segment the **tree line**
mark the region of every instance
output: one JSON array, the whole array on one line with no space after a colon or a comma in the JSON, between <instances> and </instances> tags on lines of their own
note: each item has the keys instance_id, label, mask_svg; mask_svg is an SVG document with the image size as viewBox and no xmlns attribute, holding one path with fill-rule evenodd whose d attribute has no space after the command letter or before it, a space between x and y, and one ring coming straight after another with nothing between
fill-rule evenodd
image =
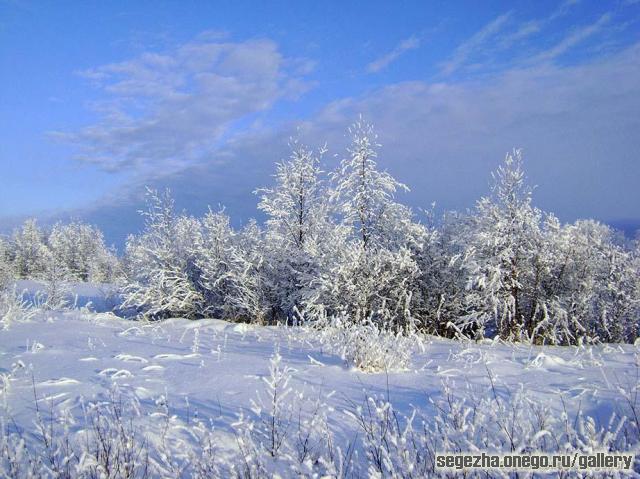
<instances>
[{"instance_id":1,"label":"tree line","mask_svg":"<svg viewBox=\"0 0 640 479\"><path fill-rule=\"evenodd\" d=\"M292 139L290 158L276 164L273 187L256 190L266 221L261 226L253 220L236 230L224 210L210 210L201 219L177 211L170 193L148 190L144 232L129 237L121 259L105 246L100 230L80 223L58 224L47 235L31 220L0 244L0 269L19 278L40 278L57 275L81 281L113 281L122 284L123 307L150 321L177 316L195 319L209 317L266 324L297 321L318 321L338 315L397 331L413 329L449 337L496 337L511 341L529 341L540 344L578 344L584 342L634 342L640 333L640 242L627 239L606 225L589 219L563 225L554 215L533 206L531 187L527 184L521 150L510 151L493 175L490 192L466 213L449 212L436 219L432 209L419 218L396 198L396 192L409 189L376 165L379 146L373 127L361 119L349 129L351 142L338 169L328 173L322 170L326 148L312 149Z\"/></svg>"}]
</instances>

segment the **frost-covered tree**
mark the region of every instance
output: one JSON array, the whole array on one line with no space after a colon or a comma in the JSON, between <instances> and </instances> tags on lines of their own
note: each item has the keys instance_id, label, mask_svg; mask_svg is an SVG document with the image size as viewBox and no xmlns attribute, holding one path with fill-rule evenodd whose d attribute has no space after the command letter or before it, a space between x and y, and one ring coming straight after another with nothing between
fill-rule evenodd
<instances>
[{"instance_id":1,"label":"frost-covered tree","mask_svg":"<svg viewBox=\"0 0 640 479\"><path fill-rule=\"evenodd\" d=\"M284 319L289 318L302 309L306 298L312 295L319 268L319 243L327 240L333 226L329 218L328 204L320 176L321 172L319 164L325 148L315 152L294 140L289 143L292 150L289 160L277 164L275 178L276 183L273 188L256 190L261 196L258 208L267 215L265 240L268 265L266 270L274 289L276 315Z\"/></svg>"},{"instance_id":2,"label":"frost-covered tree","mask_svg":"<svg viewBox=\"0 0 640 479\"><path fill-rule=\"evenodd\" d=\"M76 221L67 224L57 223L52 229L47 240L50 249L56 260L65 265L70 276L80 281L105 282L113 280L117 272L117 260L114 255L105 245L103 236L100 230L90 225Z\"/></svg>"},{"instance_id":3,"label":"frost-covered tree","mask_svg":"<svg viewBox=\"0 0 640 479\"><path fill-rule=\"evenodd\" d=\"M613 342L634 340L638 333L637 270L634 266L633 255L609 227L590 220L564 226L551 214L545 215L531 205L531 190L525 183L521 151L513 150L494 176L493 196L481 199L478 203L468 236L468 289L465 299L466 313L458 323L464 328L511 340L529 340L537 343L568 344L597 341Z\"/></svg>"},{"instance_id":4,"label":"frost-covered tree","mask_svg":"<svg viewBox=\"0 0 640 479\"><path fill-rule=\"evenodd\" d=\"M202 231L201 242L197 248L195 264L197 271L195 283L203 295L205 304L205 314L224 319L234 319L235 312L231 300L234 290L232 275L235 269L238 268L237 259L236 233L232 229L229 216L222 210L214 212L210 209L202 220Z\"/></svg>"},{"instance_id":5,"label":"frost-covered tree","mask_svg":"<svg viewBox=\"0 0 640 479\"><path fill-rule=\"evenodd\" d=\"M424 229L413 222L410 209L394 200L397 189L408 189L386 172L380 171L377 166L377 138L371 125L361 119L349 129L352 141L338 171L331 175L333 190L331 196L341 223L335 229L330 246L332 250L331 256L327 256L316 282L318 286L308 304L312 311L324 314L347 314L355 320L373 320L388 326L401 328L410 324L412 289L418 270L413 256L423 238Z\"/></svg>"},{"instance_id":6,"label":"frost-covered tree","mask_svg":"<svg viewBox=\"0 0 640 479\"><path fill-rule=\"evenodd\" d=\"M573 224L561 226L557 223L550 229L548 240L552 263L552 268L546 286L546 314L544 327L554 332L556 342L566 344L597 340L607 342L634 341L637 336L640 316L637 280L638 271L634 266L633 252L625 250L612 230L607 226L591 220L580 220Z\"/></svg>"},{"instance_id":7,"label":"frost-covered tree","mask_svg":"<svg viewBox=\"0 0 640 479\"><path fill-rule=\"evenodd\" d=\"M29 219L23 224L21 228L14 231L11 244L14 269L18 278L29 278L37 276L43 272L47 261L48 249L45 243L45 233L39 228L35 219Z\"/></svg>"},{"instance_id":8,"label":"frost-covered tree","mask_svg":"<svg viewBox=\"0 0 640 479\"><path fill-rule=\"evenodd\" d=\"M174 209L174 202L169 192L159 193L149 189L147 199L147 210L142 213L145 218L145 230L142 235L130 237L127 243L127 260L129 283L125 291L124 307L133 307L148 319L159 319L175 316L196 318L200 316L204 306L204 299L194 282L196 271L194 246L200 243L200 226L198 221L192 218L177 216Z\"/></svg>"},{"instance_id":9,"label":"frost-covered tree","mask_svg":"<svg viewBox=\"0 0 640 479\"><path fill-rule=\"evenodd\" d=\"M91 283L120 283L122 279L123 273L122 265L120 259L113 248L98 249L95 257L90 261L89 266L88 278Z\"/></svg>"},{"instance_id":10,"label":"frost-covered tree","mask_svg":"<svg viewBox=\"0 0 640 479\"><path fill-rule=\"evenodd\" d=\"M274 313L274 288L266 271L264 240L264 233L253 219L240 231L237 237L236 245L232 252L232 267L228 275L231 292L227 299L232 309L234 319L261 324L272 322L277 319Z\"/></svg>"},{"instance_id":11,"label":"frost-covered tree","mask_svg":"<svg viewBox=\"0 0 640 479\"><path fill-rule=\"evenodd\" d=\"M638 331L640 320L640 313L639 304L640 298L637 294L636 286L638 270L634 268L632 252L624 248L624 238L617 234L607 227L609 234L605 234L605 240L603 244L602 260L597 279L599 287L597 291L596 308L596 316L599 320L597 331L599 340L606 342L633 342L638 336Z\"/></svg>"},{"instance_id":12,"label":"frost-covered tree","mask_svg":"<svg viewBox=\"0 0 640 479\"><path fill-rule=\"evenodd\" d=\"M335 185L334 196L344 223L352 228L354 235L361 243L365 250L386 246L402 235L411 223L411 214L409 209L393 200L397 190L404 190L408 191L408 187L398 181L385 171L379 171L377 164L377 150L380 146L372 126L360 118L349 130L351 137L351 144L347 150L347 157L342 160L339 170L331 176Z\"/></svg>"},{"instance_id":13,"label":"frost-covered tree","mask_svg":"<svg viewBox=\"0 0 640 479\"><path fill-rule=\"evenodd\" d=\"M470 217L452 212L444 215L439 225L435 224L433 208L428 213L429 226L425 228L425 236L421 250L415 256L419 272L414 289L412 313L419 320L420 328L429 333L450 337L468 333L465 329L464 321L467 311L466 299L468 274L469 252L466 241L470 235Z\"/></svg>"},{"instance_id":14,"label":"frost-covered tree","mask_svg":"<svg viewBox=\"0 0 640 479\"><path fill-rule=\"evenodd\" d=\"M386 328L397 329L405 329L412 326L411 303L413 293L412 286L418 272L418 268L409 250L405 248L395 251L380 248L375 255L364 249L362 243L355 241L349 241L336 250L337 258L333 266L318 279L321 285L309 306L315 316L343 314L355 321L371 321Z\"/></svg>"},{"instance_id":15,"label":"frost-covered tree","mask_svg":"<svg viewBox=\"0 0 640 479\"><path fill-rule=\"evenodd\" d=\"M504 162L494 174L493 194L478 201L469 246L470 264L469 291L467 295L468 308L470 312L466 318L465 328L477 329L481 333L485 328L488 334L495 334L504 339L518 339L532 336L537 323L536 284L539 280L540 258L542 238L540 226L543 214L531 205L532 191L525 181L522 150L515 150L506 155Z\"/></svg>"},{"instance_id":16,"label":"frost-covered tree","mask_svg":"<svg viewBox=\"0 0 640 479\"><path fill-rule=\"evenodd\" d=\"M42 305L48 309L61 309L70 305L72 293L69 283L70 280L74 279L73 273L69 269L64 261L47 248L43 263L44 265L42 270L32 277L42 283L44 287L44 297L38 299L42 300Z\"/></svg>"},{"instance_id":17,"label":"frost-covered tree","mask_svg":"<svg viewBox=\"0 0 640 479\"><path fill-rule=\"evenodd\" d=\"M326 149L322 148L317 153L301 144L296 140L290 140L291 152L290 159L276 164L276 172L274 176L276 184L273 188L263 188L255 191L261 195L258 206L268 217L266 224L268 234L275 236L286 243L288 247L303 251L307 242L312 241L317 241L317 237L326 221L326 202L323 195L321 180L320 160Z\"/></svg>"}]
</instances>

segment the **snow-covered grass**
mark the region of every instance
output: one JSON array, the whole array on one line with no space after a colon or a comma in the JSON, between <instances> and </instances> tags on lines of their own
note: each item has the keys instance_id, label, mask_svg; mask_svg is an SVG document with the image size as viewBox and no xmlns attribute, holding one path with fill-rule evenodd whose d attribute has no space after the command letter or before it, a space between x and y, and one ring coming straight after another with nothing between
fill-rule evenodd
<instances>
[{"instance_id":1,"label":"snow-covered grass","mask_svg":"<svg viewBox=\"0 0 640 479\"><path fill-rule=\"evenodd\" d=\"M408 369L411 363L412 350L423 345L419 337L413 334L404 334L379 325L370 319L360 320L355 321L347 315L336 316L311 323L313 332L303 331L307 333L316 334L325 350L332 351L341 357L347 364L365 372L377 372L402 371Z\"/></svg>"},{"instance_id":2,"label":"snow-covered grass","mask_svg":"<svg viewBox=\"0 0 640 479\"><path fill-rule=\"evenodd\" d=\"M37 310L24 319L8 321L0 332L0 474L12 477L229 477L299 477L421 477L433 475L433 454L442 451L491 450L507 451L540 450L638 450L640 349L636 346L543 347L487 342L464 342L428 337L405 340L393 357L379 351L400 345L379 331L372 336L375 368L348 352L364 350L367 338L357 338L337 329L323 335L312 329L256 326L211 319L193 321L177 318L155 323L127 321L108 313L93 313L85 308L65 311ZM382 368L385 358L394 366ZM331 341L341 334L343 341Z\"/></svg>"},{"instance_id":3,"label":"snow-covered grass","mask_svg":"<svg viewBox=\"0 0 640 479\"><path fill-rule=\"evenodd\" d=\"M25 321L31 318L36 313L30 302L24 299L23 294L18 292L17 288L12 289L8 289L0 290L0 329L4 328L8 328L10 324L16 321Z\"/></svg>"}]
</instances>

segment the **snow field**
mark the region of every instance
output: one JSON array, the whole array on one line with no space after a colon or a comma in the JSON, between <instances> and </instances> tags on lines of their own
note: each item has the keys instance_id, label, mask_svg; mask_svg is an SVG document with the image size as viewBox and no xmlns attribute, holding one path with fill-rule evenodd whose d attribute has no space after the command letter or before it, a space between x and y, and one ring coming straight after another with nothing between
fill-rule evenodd
<instances>
[{"instance_id":1,"label":"snow field","mask_svg":"<svg viewBox=\"0 0 640 479\"><path fill-rule=\"evenodd\" d=\"M489 342L464 342L427 337L414 340L407 365L399 371L367 373L353 367L315 331L300 328L264 327L207 319L196 321L176 318L157 323L127 322L113 315L72 311L55 312L39 311L30 321L14 322L0 333L0 399L4 436L20 433L30 451L37 451L43 436L41 429L80 443L95 432L99 418L123 417L132 430L122 433L147 453L151 475L198 476L192 464L215 464L212 474L260 477L276 473L282 475L374 476L384 470L398 475L416 468L408 477L419 477L429 466L389 450L376 456L375 438L393 433L382 425L392 416L404 425L413 414L416 431L429 428L422 440L433 440L434 449L463 444L468 448L523 447L540 440L525 421L542 421L541 430L559 431L563 421L578 424L574 436L589 437L594 448L599 442L613 447L638 448L637 401L640 350L636 345L612 345L585 347L538 347ZM520 428L514 444L483 443L490 429L505 427L511 413L515 419L511 425ZM74 477L88 477L98 467L86 457L72 460ZM215 445L215 453L205 462L202 455L207 442ZM301 437L307 437L310 450L303 459ZM472 416L486 416L486 425L474 424ZM41 474L54 476L52 465L44 465ZM330 436L332 451L318 441ZM396 433L396 439L402 439L403 425ZM447 437L438 443L436 431ZM619 429L617 436L603 433ZM195 450L202 461L194 462ZM119 472L109 477L126 477ZM143 477L138 470L131 477ZM281 432L271 430L274 423Z\"/></svg>"}]
</instances>

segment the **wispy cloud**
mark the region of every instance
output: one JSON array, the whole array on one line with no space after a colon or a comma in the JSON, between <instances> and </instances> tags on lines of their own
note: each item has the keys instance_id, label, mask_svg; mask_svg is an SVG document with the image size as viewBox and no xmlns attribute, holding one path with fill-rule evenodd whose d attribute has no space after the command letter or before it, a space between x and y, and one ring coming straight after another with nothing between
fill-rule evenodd
<instances>
[{"instance_id":1,"label":"wispy cloud","mask_svg":"<svg viewBox=\"0 0 640 479\"><path fill-rule=\"evenodd\" d=\"M76 145L80 149L79 160L97 165L106 171L172 170L198 160L208 154L237 121L268 109L279 99L300 95L310 86L303 77L309 72L308 63L286 58L279 52L277 44L270 40L255 40L243 42L212 41L208 35L167 52L146 52L131 60L105 65L80 73L95 85L103 97L93 105L100 118L97 122L76 132L56 132L53 136Z\"/></svg>"},{"instance_id":2,"label":"wispy cloud","mask_svg":"<svg viewBox=\"0 0 640 479\"><path fill-rule=\"evenodd\" d=\"M565 53L569 50L602 30L606 25L610 23L612 17L610 13L605 13L595 22L572 32L553 47L537 55L534 59L534 61L547 61L552 60Z\"/></svg>"},{"instance_id":3,"label":"wispy cloud","mask_svg":"<svg viewBox=\"0 0 640 479\"><path fill-rule=\"evenodd\" d=\"M402 55L408 51L418 48L420 45L420 40L416 36L412 36L404 40L391 51L388 53L373 61L367 65L367 71L370 73L376 73L385 69Z\"/></svg>"},{"instance_id":4,"label":"wispy cloud","mask_svg":"<svg viewBox=\"0 0 640 479\"><path fill-rule=\"evenodd\" d=\"M568 14L572 8L578 5L581 0L564 0L545 18L526 21L519 26L515 32L505 35L502 40L503 46L509 46L528 37L539 33L552 22Z\"/></svg>"},{"instance_id":5,"label":"wispy cloud","mask_svg":"<svg viewBox=\"0 0 640 479\"><path fill-rule=\"evenodd\" d=\"M532 20L524 23L520 25L516 31L508 35L503 38L503 43L505 46L509 46L515 42L521 40L530 36L538 33L542 30L544 22L536 20Z\"/></svg>"},{"instance_id":6,"label":"wispy cloud","mask_svg":"<svg viewBox=\"0 0 640 479\"><path fill-rule=\"evenodd\" d=\"M567 14L571 9L579 4L581 0L564 0L548 18L549 21L552 21L563 16Z\"/></svg>"},{"instance_id":7,"label":"wispy cloud","mask_svg":"<svg viewBox=\"0 0 640 479\"><path fill-rule=\"evenodd\" d=\"M580 0L563 0L546 18L530 20L523 23L513 32L503 35L501 39L501 44L503 48L507 48L511 46L515 43L523 40L531 36L539 33L550 24L554 21L568 14L571 9L572 8L580 3Z\"/></svg>"},{"instance_id":8,"label":"wispy cloud","mask_svg":"<svg viewBox=\"0 0 640 479\"><path fill-rule=\"evenodd\" d=\"M511 11L497 17L487 24L470 38L457 47L450 60L445 63L442 67L442 73L449 75L453 73L466 63L468 59L489 40L499 33L507 23L511 16Z\"/></svg>"},{"instance_id":9,"label":"wispy cloud","mask_svg":"<svg viewBox=\"0 0 640 479\"><path fill-rule=\"evenodd\" d=\"M581 0L564 0L545 17L517 22L513 12L504 13L492 20L470 38L457 47L447 62L442 65L441 73L446 76L464 68L469 72L477 72L500 71L520 65L532 65L549 61L561 56L591 37L603 32L605 26L611 23L613 17L612 13L604 13L594 23L576 29L570 32L561 40L551 47L542 47L544 41L531 41L530 37L535 37L539 40L555 21L566 15L579 4ZM526 51L526 57L521 53Z\"/></svg>"}]
</instances>

